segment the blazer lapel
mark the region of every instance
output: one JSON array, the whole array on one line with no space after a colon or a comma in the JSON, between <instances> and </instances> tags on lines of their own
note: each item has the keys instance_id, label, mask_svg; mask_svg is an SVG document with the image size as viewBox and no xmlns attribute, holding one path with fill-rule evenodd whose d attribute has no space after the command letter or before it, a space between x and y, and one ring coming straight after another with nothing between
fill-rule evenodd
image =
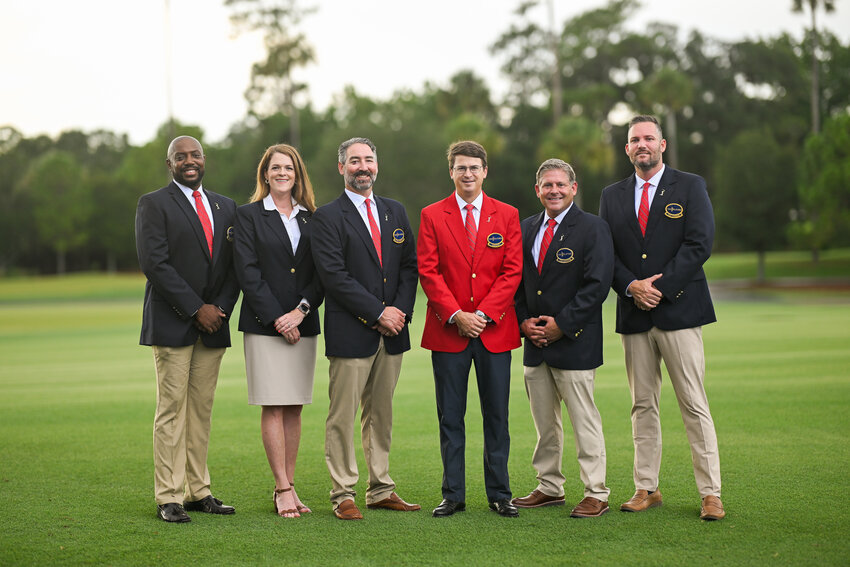
<instances>
[{"instance_id":1,"label":"blazer lapel","mask_svg":"<svg viewBox=\"0 0 850 567\"><path fill-rule=\"evenodd\" d=\"M635 208L635 192L636 176L634 173L622 182L620 186L621 193L619 201L621 208L621 216L638 239L642 240L644 237L640 229ZM650 220L652 215L650 214Z\"/></svg>"},{"instance_id":2,"label":"blazer lapel","mask_svg":"<svg viewBox=\"0 0 850 567\"><path fill-rule=\"evenodd\" d=\"M650 208L649 217L647 223L646 238L649 238L654 231L661 219L667 206L672 200L675 190L675 170L667 166L660 180L654 196L652 204Z\"/></svg>"},{"instance_id":3,"label":"blazer lapel","mask_svg":"<svg viewBox=\"0 0 850 567\"><path fill-rule=\"evenodd\" d=\"M460 254L471 266L472 260L472 255L470 251L462 216L453 192L448 198L443 201L444 205L443 209L446 214L445 218L447 231L452 235L458 247Z\"/></svg>"},{"instance_id":4,"label":"blazer lapel","mask_svg":"<svg viewBox=\"0 0 850 567\"><path fill-rule=\"evenodd\" d=\"M488 244L488 236L496 231L494 227L498 225L497 212L490 198L485 194L483 197L482 205L479 217L475 251L473 258L473 269L475 269L483 256ZM502 234L502 245L504 245L504 234Z\"/></svg>"},{"instance_id":5,"label":"blazer lapel","mask_svg":"<svg viewBox=\"0 0 850 567\"><path fill-rule=\"evenodd\" d=\"M267 210L260 201L261 216L269 229L276 235L282 246L291 259L293 256L292 245L286 228L280 216L279 210Z\"/></svg>"},{"instance_id":6,"label":"blazer lapel","mask_svg":"<svg viewBox=\"0 0 850 567\"><path fill-rule=\"evenodd\" d=\"M554 233L553 238L548 248L544 259L543 270L544 274L554 260L557 250L564 247L565 242L571 233L582 211L578 207L574 202L569 211L564 217Z\"/></svg>"},{"instance_id":7,"label":"blazer lapel","mask_svg":"<svg viewBox=\"0 0 850 567\"><path fill-rule=\"evenodd\" d=\"M181 211L185 214L196 236L198 244L202 249L204 257L211 262L210 254L203 228L200 221L198 214L186 198L184 192L172 182L170 185L170 193ZM213 253L215 252L217 239L214 232L213 243ZM212 207L212 198L209 193L207 195ZM218 227L220 223L215 221L215 226Z\"/></svg>"},{"instance_id":8,"label":"blazer lapel","mask_svg":"<svg viewBox=\"0 0 850 567\"><path fill-rule=\"evenodd\" d=\"M311 227L311 218L312 214L308 211L300 211L297 215L300 232L300 237L298 246L295 252L294 257L296 264L302 260L307 250L307 243L309 242Z\"/></svg>"},{"instance_id":9,"label":"blazer lapel","mask_svg":"<svg viewBox=\"0 0 850 567\"><path fill-rule=\"evenodd\" d=\"M362 218L349 197L344 193L339 199L342 213L345 220L353 229L361 239L369 255L378 266L381 264L377 256L377 253L369 231L366 226Z\"/></svg>"},{"instance_id":10,"label":"blazer lapel","mask_svg":"<svg viewBox=\"0 0 850 567\"><path fill-rule=\"evenodd\" d=\"M373 198L375 203L375 208L378 214L376 220L379 225L381 234L382 263L385 265L389 261L393 261L390 257L395 249L392 245L393 239L393 231L398 227L391 210L386 205L381 198L378 197L373 194Z\"/></svg>"}]
</instances>

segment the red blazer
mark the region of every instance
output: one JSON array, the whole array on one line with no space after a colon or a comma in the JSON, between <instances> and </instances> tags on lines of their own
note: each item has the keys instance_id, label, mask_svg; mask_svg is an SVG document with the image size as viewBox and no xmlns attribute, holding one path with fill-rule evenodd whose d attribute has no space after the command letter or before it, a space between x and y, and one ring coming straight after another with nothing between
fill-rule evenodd
<instances>
[{"instance_id":1,"label":"red blazer","mask_svg":"<svg viewBox=\"0 0 850 567\"><path fill-rule=\"evenodd\" d=\"M417 252L420 281L428 300L426 317L421 346L432 351L459 352L466 348L469 339L458 334L456 325L448 324L449 318L458 310L473 312L479 309L492 319L480 336L485 348L493 353L504 352L519 347L521 343L514 305L514 296L521 279L523 259L519 216L516 208L484 195L479 223L475 253L471 259L461 214L454 193L447 198L422 209L417 246Z\"/></svg>"}]
</instances>

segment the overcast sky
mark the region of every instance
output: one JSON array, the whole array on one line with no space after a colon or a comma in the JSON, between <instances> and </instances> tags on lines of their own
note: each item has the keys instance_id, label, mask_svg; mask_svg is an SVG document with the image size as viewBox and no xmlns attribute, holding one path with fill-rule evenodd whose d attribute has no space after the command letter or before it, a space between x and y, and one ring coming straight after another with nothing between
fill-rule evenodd
<instances>
[{"instance_id":1,"label":"overcast sky","mask_svg":"<svg viewBox=\"0 0 850 567\"><path fill-rule=\"evenodd\" d=\"M259 35L235 37L222 0L170 0L171 64L167 54L165 0L40 0L0 0L0 126L12 125L28 136L77 128L88 131L101 128L128 134L133 144L149 141L168 115L168 82L172 91L172 106L176 119L203 127L208 141L219 141L247 111L243 95L249 81L251 64L264 56ZM499 70L501 61L489 55L489 47L507 27L520 0L430 0L422 3L393 0L303 0L301 4L318 6L318 11L303 21L302 30L316 49L317 62L300 72L316 108L324 108L350 84L361 94L384 99L401 87L419 91L426 80L442 85L458 70L471 69L484 78L498 99L506 88ZM786 30L799 38L809 16L791 13L792 0L645 0L632 25L637 30L656 20L677 25L684 34L696 28L711 37L730 40L773 36ZM837 0L834 14L819 14L820 23L846 41L850 41L850 0ZM560 21L604 4L603 0L555 0L555 18ZM539 10L539 21L543 24L546 10Z\"/></svg>"}]
</instances>

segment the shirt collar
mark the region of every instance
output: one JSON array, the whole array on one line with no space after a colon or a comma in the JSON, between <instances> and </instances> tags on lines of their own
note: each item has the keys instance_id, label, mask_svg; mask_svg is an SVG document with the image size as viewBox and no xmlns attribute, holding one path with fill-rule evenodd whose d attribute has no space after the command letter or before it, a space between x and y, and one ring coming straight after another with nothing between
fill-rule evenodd
<instances>
[{"instance_id":1,"label":"shirt collar","mask_svg":"<svg viewBox=\"0 0 850 567\"><path fill-rule=\"evenodd\" d=\"M557 221L557 225L560 225L566 215L572 207L574 203L570 203L570 205L563 211L553 218ZM544 210L544 226L548 224L549 217L547 212Z\"/></svg>"},{"instance_id":2,"label":"shirt collar","mask_svg":"<svg viewBox=\"0 0 850 567\"><path fill-rule=\"evenodd\" d=\"M480 212L482 205L484 192L483 194L483 190L470 204L474 206L476 210ZM460 209L464 210L467 204L467 202L460 197L455 190L454 194L457 203Z\"/></svg>"},{"instance_id":3,"label":"shirt collar","mask_svg":"<svg viewBox=\"0 0 850 567\"><path fill-rule=\"evenodd\" d=\"M344 190L346 194L352 202L356 208L360 208L363 204L366 198L372 199L371 200L374 205L375 201L374 191L371 191L369 196L367 197L361 194L350 190L346 187Z\"/></svg>"},{"instance_id":4,"label":"shirt collar","mask_svg":"<svg viewBox=\"0 0 850 567\"><path fill-rule=\"evenodd\" d=\"M642 180L637 174L635 185L636 189L642 189L645 182L649 182L653 188L657 187L664 172L666 168L666 164L662 164L662 168L653 176L647 180Z\"/></svg>"},{"instance_id":5,"label":"shirt collar","mask_svg":"<svg viewBox=\"0 0 850 567\"><path fill-rule=\"evenodd\" d=\"M180 183L175 180L172 181L190 198L195 190L188 187ZM203 186L200 184L197 190L201 192L202 195L204 195Z\"/></svg>"},{"instance_id":6,"label":"shirt collar","mask_svg":"<svg viewBox=\"0 0 850 567\"><path fill-rule=\"evenodd\" d=\"M270 211L277 211L276 206L270 193L264 198L262 202L265 210ZM299 204L295 199L291 197L291 203L293 207L293 212L296 214L301 211L306 211L306 208Z\"/></svg>"}]
</instances>

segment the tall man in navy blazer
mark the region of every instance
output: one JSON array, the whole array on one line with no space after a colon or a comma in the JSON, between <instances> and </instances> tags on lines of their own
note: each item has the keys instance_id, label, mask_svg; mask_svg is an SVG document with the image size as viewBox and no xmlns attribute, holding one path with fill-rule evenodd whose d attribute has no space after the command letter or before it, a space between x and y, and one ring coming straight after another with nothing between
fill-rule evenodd
<instances>
[{"instance_id":1,"label":"tall man in navy blazer","mask_svg":"<svg viewBox=\"0 0 850 567\"><path fill-rule=\"evenodd\" d=\"M329 413L326 424L326 459L333 486L330 495L336 517L345 520L363 519L354 501L358 474L353 438L353 424L357 410L361 405L361 439L369 473L366 507L403 511L419 510L419 505L406 503L395 493L395 484L388 472L392 422L392 398L400 372L403 353L411 348L408 327L412 316L418 280L415 241L405 209L396 201L374 195L373 185L378 173L377 152L373 143L365 138L353 138L342 143L338 151L338 169L345 182L344 192L339 198L317 209L313 218L312 248L316 268L326 292L324 323L326 354L329 360Z\"/></svg>"},{"instance_id":2,"label":"tall man in navy blazer","mask_svg":"<svg viewBox=\"0 0 850 567\"><path fill-rule=\"evenodd\" d=\"M147 277L140 344L152 346L156 368L157 398L154 428L155 494L160 518L168 522L189 522L186 510L231 515L235 510L211 495L207 456L213 401L222 356L230 343L228 320L240 291L232 266L232 227L236 207L232 199L206 190L200 185L204 174L205 157L200 142L188 136L179 136L168 147L166 163L173 176L172 184L139 198L135 222L137 252L141 269Z\"/></svg>"},{"instance_id":3,"label":"tall man in navy blazer","mask_svg":"<svg viewBox=\"0 0 850 567\"><path fill-rule=\"evenodd\" d=\"M609 223L614 240L615 260L613 287L618 296L616 331L621 334L632 401L631 417L635 450L634 471L635 495L621 506L621 510L635 512L661 505L662 499L658 488L662 446L659 410L661 378L660 361L664 361L677 398L690 444L695 477L701 500L700 518L717 521L726 515L720 499L721 483L717 439L704 386L705 363L701 327L716 320L703 266L711 254L714 234L714 218L704 179L696 175L666 167L661 159L666 146L657 118L641 114L630 121L625 150L635 168L635 174L603 190L599 215Z\"/></svg>"},{"instance_id":4,"label":"tall man in navy blazer","mask_svg":"<svg viewBox=\"0 0 850 567\"><path fill-rule=\"evenodd\" d=\"M561 470L563 443L561 400L565 402L573 429L581 479L584 485L584 497L571 513L572 518L599 517L608 511L609 490L605 484L606 456L601 417L594 401L595 369L603 363L602 305L608 294L612 281L614 257L610 231L607 224L597 216L582 211L574 201L578 186L573 168L561 159L548 159L537 170L535 192L546 210L524 220L521 225L523 244L523 277L516 296L516 312L525 341L523 365L526 389L538 438L532 461L537 472L538 486L527 497L513 499L515 506L527 508L564 504L564 476Z\"/></svg>"}]
</instances>

